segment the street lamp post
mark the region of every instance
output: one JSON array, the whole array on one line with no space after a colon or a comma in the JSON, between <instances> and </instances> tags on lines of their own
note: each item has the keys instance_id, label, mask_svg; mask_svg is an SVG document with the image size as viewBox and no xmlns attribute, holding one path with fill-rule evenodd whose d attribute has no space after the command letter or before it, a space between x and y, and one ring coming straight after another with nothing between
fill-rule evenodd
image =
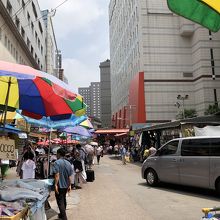
<instances>
[{"instance_id":1,"label":"street lamp post","mask_svg":"<svg viewBox=\"0 0 220 220\"><path fill-rule=\"evenodd\" d=\"M177 97L177 99L182 101L182 109L183 119L185 119L185 99L186 101L189 97L189 95L187 95L183 96L179 94Z\"/></svg>"},{"instance_id":2,"label":"street lamp post","mask_svg":"<svg viewBox=\"0 0 220 220\"><path fill-rule=\"evenodd\" d=\"M129 126L131 126L132 120L132 109L133 107L136 108L136 105L127 105L124 107L129 107Z\"/></svg>"}]
</instances>

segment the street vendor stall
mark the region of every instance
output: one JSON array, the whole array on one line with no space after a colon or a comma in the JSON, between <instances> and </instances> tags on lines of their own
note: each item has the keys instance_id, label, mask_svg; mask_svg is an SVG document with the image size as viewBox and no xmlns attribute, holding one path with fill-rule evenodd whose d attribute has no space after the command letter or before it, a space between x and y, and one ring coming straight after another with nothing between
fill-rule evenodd
<instances>
[{"instance_id":1,"label":"street vendor stall","mask_svg":"<svg viewBox=\"0 0 220 220\"><path fill-rule=\"evenodd\" d=\"M37 220L41 219L42 220L46 220L46 216L44 206L45 202L49 196L49 192L48 185L44 182L40 180L30 179L22 180L9 180L1 182L0 187L0 219L21 219L26 217L26 219Z\"/></svg>"}]
</instances>

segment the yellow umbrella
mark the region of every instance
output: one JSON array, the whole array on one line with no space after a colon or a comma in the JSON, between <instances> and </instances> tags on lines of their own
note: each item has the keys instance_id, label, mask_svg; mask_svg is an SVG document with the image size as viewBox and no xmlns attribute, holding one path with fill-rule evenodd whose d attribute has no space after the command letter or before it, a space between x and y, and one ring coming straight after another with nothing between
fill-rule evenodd
<instances>
[{"instance_id":1,"label":"yellow umbrella","mask_svg":"<svg viewBox=\"0 0 220 220\"><path fill-rule=\"evenodd\" d=\"M218 0L200 0L205 3L210 7L212 8L219 13L220 13L220 1Z\"/></svg>"}]
</instances>

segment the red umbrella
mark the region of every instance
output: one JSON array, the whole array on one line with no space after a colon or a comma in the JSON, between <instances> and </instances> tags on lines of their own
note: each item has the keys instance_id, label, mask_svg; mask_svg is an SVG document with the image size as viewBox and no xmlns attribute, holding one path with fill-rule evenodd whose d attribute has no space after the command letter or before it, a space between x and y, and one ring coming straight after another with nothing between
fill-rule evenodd
<instances>
[{"instance_id":1,"label":"red umbrella","mask_svg":"<svg viewBox=\"0 0 220 220\"><path fill-rule=\"evenodd\" d=\"M45 141L41 141L37 142L37 145L49 146L49 142Z\"/></svg>"}]
</instances>

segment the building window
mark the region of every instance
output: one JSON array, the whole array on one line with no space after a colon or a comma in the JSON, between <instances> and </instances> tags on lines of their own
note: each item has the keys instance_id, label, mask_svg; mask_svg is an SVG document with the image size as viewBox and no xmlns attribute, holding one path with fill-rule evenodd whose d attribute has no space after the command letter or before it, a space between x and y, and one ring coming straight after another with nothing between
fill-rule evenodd
<instances>
[{"instance_id":1,"label":"building window","mask_svg":"<svg viewBox=\"0 0 220 220\"><path fill-rule=\"evenodd\" d=\"M15 19L15 23L17 28L19 29L20 27L20 21L18 17L16 15Z\"/></svg>"},{"instance_id":2,"label":"building window","mask_svg":"<svg viewBox=\"0 0 220 220\"><path fill-rule=\"evenodd\" d=\"M32 1L32 6L33 12L35 16L36 20L38 16L37 17L37 13L36 8L34 3Z\"/></svg>"},{"instance_id":3,"label":"building window","mask_svg":"<svg viewBox=\"0 0 220 220\"><path fill-rule=\"evenodd\" d=\"M16 53L15 56L17 62L18 60L18 53L16 49Z\"/></svg>"},{"instance_id":4,"label":"building window","mask_svg":"<svg viewBox=\"0 0 220 220\"><path fill-rule=\"evenodd\" d=\"M10 40L8 38L8 45L7 46L9 47L7 47L10 52Z\"/></svg>"},{"instance_id":5,"label":"building window","mask_svg":"<svg viewBox=\"0 0 220 220\"><path fill-rule=\"evenodd\" d=\"M28 49L30 46L30 41L28 37L27 39L27 43Z\"/></svg>"},{"instance_id":6,"label":"building window","mask_svg":"<svg viewBox=\"0 0 220 220\"><path fill-rule=\"evenodd\" d=\"M2 28L0 28L0 41L2 38Z\"/></svg>"},{"instance_id":7,"label":"building window","mask_svg":"<svg viewBox=\"0 0 220 220\"><path fill-rule=\"evenodd\" d=\"M10 15L12 15L12 6L9 0L7 2L7 3L6 7Z\"/></svg>"},{"instance_id":8,"label":"building window","mask_svg":"<svg viewBox=\"0 0 220 220\"><path fill-rule=\"evenodd\" d=\"M29 23L30 21L30 16L29 12L27 12L27 17Z\"/></svg>"},{"instance_id":9,"label":"building window","mask_svg":"<svg viewBox=\"0 0 220 220\"><path fill-rule=\"evenodd\" d=\"M40 50L40 41L38 37L38 47Z\"/></svg>"},{"instance_id":10,"label":"building window","mask_svg":"<svg viewBox=\"0 0 220 220\"><path fill-rule=\"evenodd\" d=\"M38 23L41 34L43 33L43 31L42 26L40 20Z\"/></svg>"},{"instance_id":11,"label":"building window","mask_svg":"<svg viewBox=\"0 0 220 220\"><path fill-rule=\"evenodd\" d=\"M31 53L33 56L33 46L31 46Z\"/></svg>"},{"instance_id":12,"label":"building window","mask_svg":"<svg viewBox=\"0 0 220 220\"><path fill-rule=\"evenodd\" d=\"M35 40L37 44L37 42L38 36L36 30L35 32Z\"/></svg>"},{"instance_id":13,"label":"building window","mask_svg":"<svg viewBox=\"0 0 220 220\"><path fill-rule=\"evenodd\" d=\"M34 32L34 25L32 21L31 23L32 35Z\"/></svg>"},{"instance_id":14,"label":"building window","mask_svg":"<svg viewBox=\"0 0 220 220\"><path fill-rule=\"evenodd\" d=\"M35 52L35 61L37 61L37 54Z\"/></svg>"},{"instance_id":15,"label":"building window","mask_svg":"<svg viewBox=\"0 0 220 220\"><path fill-rule=\"evenodd\" d=\"M25 7L25 3L24 0L22 0L22 7L24 8Z\"/></svg>"},{"instance_id":16,"label":"building window","mask_svg":"<svg viewBox=\"0 0 220 220\"><path fill-rule=\"evenodd\" d=\"M25 32L22 26L21 29L21 34L24 39L25 37Z\"/></svg>"},{"instance_id":17,"label":"building window","mask_svg":"<svg viewBox=\"0 0 220 220\"><path fill-rule=\"evenodd\" d=\"M43 48L41 44L41 53L43 56Z\"/></svg>"}]
</instances>

